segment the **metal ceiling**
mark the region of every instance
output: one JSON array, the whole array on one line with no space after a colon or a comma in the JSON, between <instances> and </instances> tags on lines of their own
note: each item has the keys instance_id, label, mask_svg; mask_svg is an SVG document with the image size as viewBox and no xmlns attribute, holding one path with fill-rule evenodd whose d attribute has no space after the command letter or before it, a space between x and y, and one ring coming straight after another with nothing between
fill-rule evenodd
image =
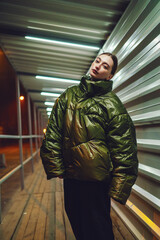
<instances>
[{"instance_id":1,"label":"metal ceiling","mask_svg":"<svg viewBox=\"0 0 160 240\"><path fill-rule=\"evenodd\" d=\"M37 107L43 111L46 106L43 102L48 101L53 102L53 97L42 96L41 91L60 93L69 86L77 83L60 82L59 80L53 81L35 78L36 75L47 76L69 79L78 80L86 73L97 54L102 47L130 2L129 0L102 0L98 1L86 0L67 1L63 0L22 0L0 0L0 42L1 46L13 67L17 73L22 83ZM46 42L30 39L26 39L25 36L28 36L53 40L56 42ZM80 44L90 46L86 48L76 45L67 45L59 43L56 41L60 41L68 43Z\"/></svg>"}]
</instances>

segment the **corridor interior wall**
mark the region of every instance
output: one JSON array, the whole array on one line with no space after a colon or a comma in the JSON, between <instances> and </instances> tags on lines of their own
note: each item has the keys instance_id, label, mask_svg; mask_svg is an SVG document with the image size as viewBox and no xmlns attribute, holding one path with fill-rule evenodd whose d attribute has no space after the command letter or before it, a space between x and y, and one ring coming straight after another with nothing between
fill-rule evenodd
<instances>
[{"instance_id":1,"label":"corridor interior wall","mask_svg":"<svg viewBox=\"0 0 160 240\"><path fill-rule=\"evenodd\" d=\"M117 220L117 228L119 228L122 239L160 239L160 151L160 91L159 68L159 37L158 33L160 18L159 9L160 11L160 1L156 0L132 0L110 36L99 53L106 52L111 52L117 55L119 62L118 70L113 79L113 86L114 90L121 100L127 109L134 123L136 130L138 150L139 168L139 172L137 180L132 190L132 193L125 207L112 200L112 206L114 211L122 221L123 225L128 229L128 233L124 231L122 226ZM126 235L130 233L129 238Z\"/></svg>"},{"instance_id":2,"label":"corridor interior wall","mask_svg":"<svg viewBox=\"0 0 160 240\"><path fill-rule=\"evenodd\" d=\"M16 85L16 81L17 75L15 71L5 55L5 54L1 48L0 49L0 103L1 101L0 108L0 134L18 135L17 112L17 106ZM24 96L24 101L21 101L21 106L22 128L22 133L23 135L27 135L29 134L28 129L28 112L27 97L27 93L21 82L20 83L20 95ZM34 114L33 108L34 108L33 104L31 101L31 105L32 115L31 113L32 122L34 123ZM32 123L33 129L33 133L35 134L34 124L33 124ZM2 141L0 139L1 143L2 145ZM5 140L3 140L4 144Z\"/></svg>"},{"instance_id":3,"label":"corridor interior wall","mask_svg":"<svg viewBox=\"0 0 160 240\"><path fill-rule=\"evenodd\" d=\"M0 134L11 134L16 135L18 131L17 126L17 113L16 94L16 83L15 85L16 74L14 70L8 61L8 60L5 55L1 48L0 49Z\"/></svg>"}]
</instances>

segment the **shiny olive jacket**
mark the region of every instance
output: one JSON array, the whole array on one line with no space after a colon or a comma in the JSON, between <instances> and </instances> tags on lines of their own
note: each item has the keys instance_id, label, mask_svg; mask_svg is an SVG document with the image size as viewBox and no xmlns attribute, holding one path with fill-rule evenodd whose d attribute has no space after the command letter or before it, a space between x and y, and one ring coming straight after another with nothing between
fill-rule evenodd
<instances>
[{"instance_id":1,"label":"shiny olive jacket","mask_svg":"<svg viewBox=\"0 0 160 240\"><path fill-rule=\"evenodd\" d=\"M135 130L132 121L125 108L117 96L112 91L112 81L99 80L95 81L91 80L89 76L84 76L79 85L68 88L57 100L53 108L49 121L46 134L40 152L45 171L48 179L59 176L85 181L104 181L111 186L109 193L111 197L123 204L125 203L130 194L131 188L135 181L137 176L137 151L135 134Z\"/></svg>"}]
</instances>

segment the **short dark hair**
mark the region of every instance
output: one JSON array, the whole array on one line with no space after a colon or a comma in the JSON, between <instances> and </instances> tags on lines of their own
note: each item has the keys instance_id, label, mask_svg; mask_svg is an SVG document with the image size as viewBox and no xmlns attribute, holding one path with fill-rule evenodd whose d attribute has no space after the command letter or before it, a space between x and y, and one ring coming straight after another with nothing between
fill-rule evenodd
<instances>
[{"instance_id":1,"label":"short dark hair","mask_svg":"<svg viewBox=\"0 0 160 240\"><path fill-rule=\"evenodd\" d=\"M100 55L107 55L111 57L113 61L113 65L112 69L111 74L114 75L117 69L118 65L118 60L116 56L111 53L107 52L103 52L105 53L101 53Z\"/></svg>"}]
</instances>

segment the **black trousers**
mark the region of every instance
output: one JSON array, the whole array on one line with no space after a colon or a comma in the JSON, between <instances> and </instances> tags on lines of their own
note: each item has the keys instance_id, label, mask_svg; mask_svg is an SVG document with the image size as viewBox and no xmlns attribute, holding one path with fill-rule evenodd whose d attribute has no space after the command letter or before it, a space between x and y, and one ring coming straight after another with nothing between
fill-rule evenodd
<instances>
[{"instance_id":1,"label":"black trousers","mask_svg":"<svg viewBox=\"0 0 160 240\"><path fill-rule=\"evenodd\" d=\"M114 240L112 228L112 222L110 216L110 197L108 196L107 183L105 182L91 182L81 181L70 179L64 179L64 195L65 209L73 230L75 236L77 240Z\"/></svg>"}]
</instances>

